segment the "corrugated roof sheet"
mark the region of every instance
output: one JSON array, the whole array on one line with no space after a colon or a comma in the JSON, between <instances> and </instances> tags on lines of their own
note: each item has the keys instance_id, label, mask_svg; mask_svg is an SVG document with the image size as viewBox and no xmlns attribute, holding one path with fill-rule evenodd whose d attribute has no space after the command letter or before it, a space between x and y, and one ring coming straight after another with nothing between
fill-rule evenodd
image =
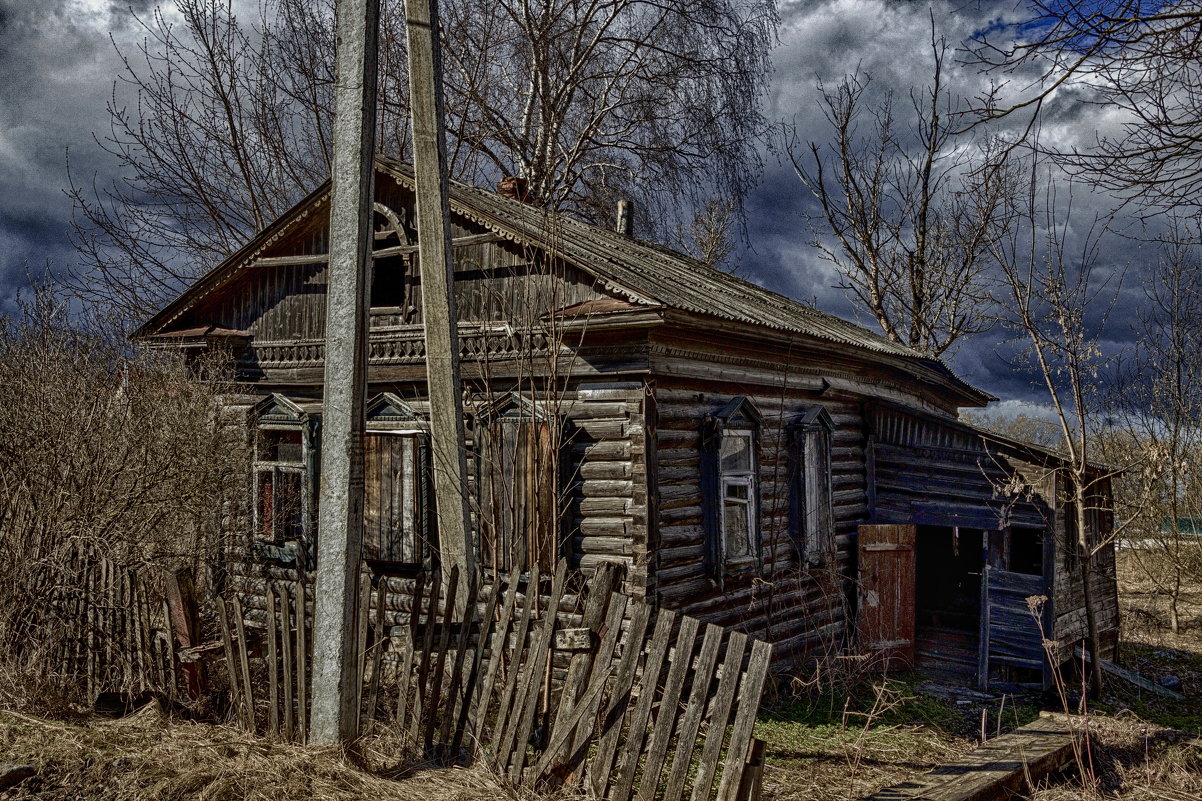
<instances>
[{"instance_id":1,"label":"corrugated roof sheet","mask_svg":"<svg viewBox=\"0 0 1202 801\"><path fill-rule=\"evenodd\" d=\"M636 302L655 303L689 312L795 333L930 364L975 394L990 397L958 378L944 363L848 321L816 309L658 245L644 242L611 230L558 214L460 182L451 181L449 194L452 208L501 234L541 244L609 282ZM388 157L378 157L380 165L410 187L414 186L411 166Z\"/></svg>"},{"instance_id":2,"label":"corrugated roof sheet","mask_svg":"<svg viewBox=\"0 0 1202 801\"><path fill-rule=\"evenodd\" d=\"M554 253L599 278L608 288L637 304L655 305L816 338L880 353L925 365L960 386L968 396L985 400L991 397L958 378L946 365L862 327L706 265L677 252L453 180L449 192L452 209L507 238L525 241ZM158 333L198 300L232 281L266 245L283 235L328 195L328 181L249 243L196 282L135 332L135 339ZM378 155L378 166L411 189L414 181L411 165Z\"/></svg>"}]
</instances>

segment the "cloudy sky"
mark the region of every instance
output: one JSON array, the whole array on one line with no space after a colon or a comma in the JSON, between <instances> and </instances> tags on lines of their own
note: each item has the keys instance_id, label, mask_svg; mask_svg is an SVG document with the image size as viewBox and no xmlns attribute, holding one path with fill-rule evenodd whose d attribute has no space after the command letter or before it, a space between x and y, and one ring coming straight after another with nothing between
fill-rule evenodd
<instances>
[{"instance_id":1,"label":"cloudy sky","mask_svg":"<svg viewBox=\"0 0 1202 801\"><path fill-rule=\"evenodd\" d=\"M68 154L75 181L106 183L115 168L93 137L105 135L115 80L122 66L112 43L132 53L142 33L130 14L131 5L142 14L153 13L153 0L0 0L0 312L13 312L18 292L47 269L68 270L75 256L67 236L72 204L66 195ZM830 138L817 103L816 83L832 85L857 68L879 88L897 87L903 92L929 71L931 18L949 42L957 42L1013 10L1012 3L984 4L901 2L894 0L782 0L781 44L774 53L775 76L769 100L768 116L793 124L799 142ZM809 247L804 213L809 202L790 165L769 152L763 184L750 201L749 250L743 254L741 274L787 295L816 302L820 308L854 318L854 311L837 288L834 270ZM952 367L966 379L1003 398L1037 402L1039 394L1027 376L1016 375L1007 356L1015 350L990 333L965 344L951 358ZM1067 101L1044 134L1061 142L1091 138L1095 129L1115 125L1103 109L1087 109ZM1121 349L1129 335L1135 302L1123 304L1111 323L1112 349ZM970 96L986 80L974 71L949 64L953 87ZM1130 242L1107 251L1117 269L1148 257ZM1111 199L1085 196L1074 202L1087 210L1104 208ZM1138 280L1126 279L1128 298L1137 297ZM253 10L255 0L238 0Z\"/></svg>"}]
</instances>

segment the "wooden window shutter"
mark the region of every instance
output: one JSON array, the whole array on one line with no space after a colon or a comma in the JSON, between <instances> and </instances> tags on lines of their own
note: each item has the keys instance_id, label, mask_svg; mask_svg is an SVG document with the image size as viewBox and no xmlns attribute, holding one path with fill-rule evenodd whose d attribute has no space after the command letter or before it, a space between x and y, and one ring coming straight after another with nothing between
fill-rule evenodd
<instances>
[{"instance_id":1,"label":"wooden window shutter","mask_svg":"<svg viewBox=\"0 0 1202 801\"><path fill-rule=\"evenodd\" d=\"M478 516L483 562L492 569L503 571L516 570L524 572L537 564L541 571L553 571L560 554L558 501L561 468L553 422L514 416L495 419L485 427L478 444L479 506Z\"/></svg>"},{"instance_id":2,"label":"wooden window shutter","mask_svg":"<svg viewBox=\"0 0 1202 801\"><path fill-rule=\"evenodd\" d=\"M708 414L703 420L701 428L700 457L702 516L704 536L704 569L709 577L719 582L723 579L722 545L719 454L723 427L722 419Z\"/></svg>"}]
</instances>

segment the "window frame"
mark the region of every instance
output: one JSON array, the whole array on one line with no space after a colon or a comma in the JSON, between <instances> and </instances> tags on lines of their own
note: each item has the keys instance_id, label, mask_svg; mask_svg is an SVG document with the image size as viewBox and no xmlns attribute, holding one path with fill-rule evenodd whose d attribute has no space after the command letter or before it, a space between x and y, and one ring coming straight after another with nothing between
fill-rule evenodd
<instances>
[{"instance_id":1,"label":"window frame","mask_svg":"<svg viewBox=\"0 0 1202 801\"><path fill-rule=\"evenodd\" d=\"M311 505L308 463L310 454L310 440L304 417L294 422L265 422L257 418L253 430L251 477L252 481L252 528L256 541L266 545L282 547L305 540L311 532L309 511ZM299 530L290 535L279 522L277 488L283 475L295 475L299 477ZM277 459L262 458L262 434L273 431L282 432L296 432L300 438L301 454L299 461L281 461ZM269 474L272 486L271 533L265 534L262 505L262 478Z\"/></svg>"},{"instance_id":2,"label":"window frame","mask_svg":"<svg viewBox=\"0 0 1202 801\"><path fill-rule=\"evenodd\" d=\"M723 589L726 579L756 573L762 564L760 445L762 417L752 401L743 395L731 399L720 411L704 416L702 423L702 502L706 573ZM732 532L728 529L726 509L731 501L746 506L746 553L731 554L730 544ZM741 469L724 469L722 457L725 443L733 438L745 439L747 443L748 467ZM746 487L746 500L728 497L728 487Z\"/></svg>"}]
</instances>

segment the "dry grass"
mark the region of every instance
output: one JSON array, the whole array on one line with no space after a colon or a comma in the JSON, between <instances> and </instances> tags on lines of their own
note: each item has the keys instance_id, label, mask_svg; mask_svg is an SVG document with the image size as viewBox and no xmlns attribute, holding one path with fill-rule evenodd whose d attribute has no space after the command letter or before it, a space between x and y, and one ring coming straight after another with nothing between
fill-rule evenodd
<instances>
[{"instance_id":1,"label":"dry grass","mask_svg":"<svg viewBox=\"0 0 1202 801\"><path fill-rule=\"evenodd\" d=\"M7 801L36 798L51 801L98 798L120 801L279 801L286 799L432 801L514 800L528 797L484 769L437 768L415 762L394 738L379 736L362 739L349 753L337 748L286 744L249 736L237 728L171 720L152 705L120 721L92 717L70 721L49 720L10 710L0 710L0 761L32 764L39 774L0 796Z\"/></svg>"}]
</instances>

